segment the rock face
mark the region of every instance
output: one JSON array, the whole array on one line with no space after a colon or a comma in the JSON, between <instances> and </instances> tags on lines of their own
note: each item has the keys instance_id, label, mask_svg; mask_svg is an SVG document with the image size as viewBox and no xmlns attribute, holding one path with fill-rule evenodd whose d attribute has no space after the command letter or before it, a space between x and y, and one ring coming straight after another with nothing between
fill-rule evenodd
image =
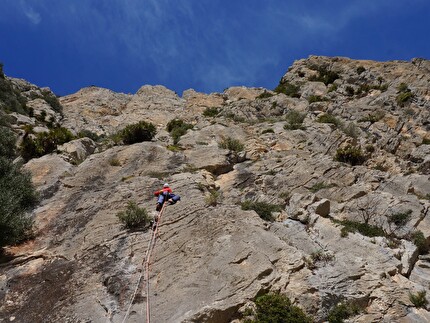
<instances>
[{"instance_id":1,"label":"rock face","mask_svg":"<svg viewBox=\"0 0 430 323\"><path fill-rule=\"evenodd\" d=\"M135 290L137 291L126 322L144 321L146 298L150 300L152 321L157 322L241 322L244 308L261 295L271 291L285 294L317 322L324 322L333 308L343 302L352 302L362 310L350 322L427 322L430 316L430 306L416 308L409 296L424 290L429 296L430 188L429 161L430 123L430 63L425 60L378 62L312 56L296 62L282 78L277 92L259 88L236 87L208 95L190 89L181 96L162 86L143 86L135 95L115 93L109 90L91 87L60 99L63 110L59 122L76 133L84 131L107 136L142 119L156 125L158 133L151 142L114 146L84 138L57 147L56 153L31 160L25 165L42 197L41 203L32 213L35 223L35 240L7 249L13 259L0 265L0 321L35 322L123 322ZM159 225L159 234L150 265L150 292L146 294L144 281L138 284L152 230L126 230L116 216L132 200L156 216L153 192L161 187L167 181L182 201L167 207ZM174 147L165 127L174 117L193 124ZM18 83L23 96L38 100L37 88ZM14 111L18 126L37 121ZM272 208L273 221L266 221L256 213ZM257 203L261 209L243 210L240 205L245 202ZM299 114L304 117L303 122L291 119ZM225 146L226 139L237 145Z\"/></svg>"}]
</instances>

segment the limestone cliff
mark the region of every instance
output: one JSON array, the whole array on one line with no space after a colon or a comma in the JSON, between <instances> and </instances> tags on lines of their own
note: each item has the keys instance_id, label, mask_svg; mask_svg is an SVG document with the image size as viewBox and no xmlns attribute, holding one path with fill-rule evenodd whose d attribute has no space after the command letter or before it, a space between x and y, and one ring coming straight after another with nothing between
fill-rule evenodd
<instances>
[{"instance_id":1,"label":"limestone cliff","mask_svg":"<svg viewBox=\"0 0 430 323\"><path fill-rule=\"evenodd\" d=\"M155 201L152 193L166 181L182 199L180 203L166 208L151 268L152 322L240 322L244 309L259 295L271 291L282 292L318 322L325 321L330 311L342 301L356 302L362 310L350 322L425 322L430 320L430 307L416 308L408 296L423 290L430 296L430 257L428 253L430 238L430 62L425 60L378 62L313 56L296 62L282 78L276 91L259 88L233 87L221 93L204 94L189 90L181 96L162 86L144 86L133 96L95 87L86 88L59 99L62 110L48 109L53 119L76 134L88 131L105 138L96 142L87 138L77 139L58 148L56 152L25 163L43 199L32 213L36 226L36 239L6 250L14 257L0 266L0 321L31 322L122 322L140 273L151 230L126 231L116 216L132 200L154 213ZM128 125L141 120L152 122L158 129L153 141L126 145L117 145L108 137ZM246 200L280 206L274 214L276 221L265 221L254 211L240 208ZM175 117L193 125L175 146L166 128L167 123ZM143 322L145 314L145 291L141 285L127 322ZM27 122L38 126L37 118L9 112L15 116L15 131ZM240 153L219 146L228 137L245 145ZM32 99L33 110L42 111L43 95ZM369 228L378 228L378 234L367 234L356 227L363 223ZM425 237L424 246L413 242L418 231ZM14 80L21 93L30 92L22 81Z\"/></svg>"}]
</instances>

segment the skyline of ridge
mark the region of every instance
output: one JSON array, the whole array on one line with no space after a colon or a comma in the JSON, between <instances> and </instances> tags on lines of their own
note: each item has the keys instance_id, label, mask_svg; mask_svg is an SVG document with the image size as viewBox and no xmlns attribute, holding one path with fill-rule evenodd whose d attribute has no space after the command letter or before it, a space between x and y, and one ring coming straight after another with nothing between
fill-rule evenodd
<instances>
[{"instance_id":1,"label":"skyline of ridge","mask_svg":"<svg viewBox=\"0 0 430 323\"><path fill-rule=\"evenodd\" d=\"M4 71L8 76L22 78L41 86L49 86L58 96L73 93L86 86L94 85L118 92L135 93L143 84L162 85L181 94L184 90L192 88L200 92L222 92L224 88L240 85L273 89L294 61L313 55L382 61L399 60L409 61L416 57L430 59L430 44L426 41L430 23L426 16L430 9L430 3L420 0L390 2L383 0L377 2L356 0L345 3L339 0L327 0L316 3L272 0L264 1L250 0L245 6L223 0L194 2L187 0L173 4L165 0L128 1L108 0L103 2L79 0L69 3L46 0L6 0L3 6L4 13L0 18L0 61L4 63Z\"/></svg>"}]
</instances>

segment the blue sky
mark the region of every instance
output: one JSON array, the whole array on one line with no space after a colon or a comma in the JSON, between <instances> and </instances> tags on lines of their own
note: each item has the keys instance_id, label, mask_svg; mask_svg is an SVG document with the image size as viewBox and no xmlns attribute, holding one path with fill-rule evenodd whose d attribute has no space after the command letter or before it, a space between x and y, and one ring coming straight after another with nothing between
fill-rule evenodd
<instances>
[{"instance_id":1,"label":"blue sky","mask_svg":"<svg viewBox=\"0 0 430 323\"><path fill-rule=\"evenodd\" d=\"M184 90L191 88L201 92L221 92L229 86L239 85L263 87L272 89L295 60L314 55L343 56L359 59L386 60L409 60L415 57L430 58L430 1L426 0L259 0L68 0L1 0L0 29L0 61L4 63L4 70L7 75L26 79L40 86L48 86L58 95L70 94L85 86L94 85L108 88L118 92L133 93L144 84L162 84L181 95Z\"/></svg>"}]
</instances>

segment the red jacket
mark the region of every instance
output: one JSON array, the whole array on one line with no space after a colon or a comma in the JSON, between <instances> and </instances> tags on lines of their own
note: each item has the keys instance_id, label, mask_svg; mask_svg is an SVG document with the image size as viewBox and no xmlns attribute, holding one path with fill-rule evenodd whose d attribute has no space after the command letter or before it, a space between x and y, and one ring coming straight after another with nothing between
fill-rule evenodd
<instances>
[{"instance_id":1,"label":"red jacket","mask_svg":"<svg viewBox=\"0 0 430 323\"><path fill-rule=\"evenodd\" d=\"M161 194L166 193L164 192L171 193L172 193L172 191L169 187L165 187L167 188L164 188L160 190L155 191L154 194L155 196L159 196Z\"/></svg>"}]
</instances>

